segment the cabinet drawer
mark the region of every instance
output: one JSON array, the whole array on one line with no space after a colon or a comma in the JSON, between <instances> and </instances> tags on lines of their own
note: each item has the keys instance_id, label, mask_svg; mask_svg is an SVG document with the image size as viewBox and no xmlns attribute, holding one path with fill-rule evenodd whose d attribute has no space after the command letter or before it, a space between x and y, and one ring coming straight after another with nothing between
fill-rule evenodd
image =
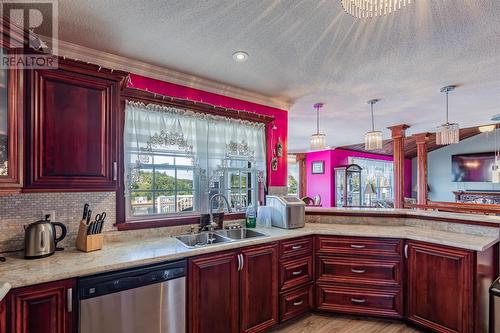
<instances>
[{"instance_id":1,"label":"cabinet drawer","mask_svg":"<svg viewBox=\"0 0 500 333\"><path fill-rule=\"evenodd\" d=\"M375 256L401 256L402 241L398 239L365 238L359 237L331 237L319 236L317 239L317 254L341 254Z\"/></svg>"},{"instance_id":2,"label":"cabinet drawer","mask_svg":"<svg viewBox=\"0 0 500 333\"><path fill-rule=\"evenodd\" d=\"M317 284L317 309L321 310L338 312L359 315L369 315L398 318L401 317L402 311L401 290L386 290L382 291L367 288L347 287L333 285Z\"/></svg>"},{"instance_id":3,"label":"cabinet drawer","mask_svg":"<svg viewBox=\"0 0 500 333\"><path fill-rule=\"evenodd\" d=\"M317 256L317 282L330 282L345 283L373 285L399 287L401 283L401 261L397 259L378 260L353 257L345 258L341 257L321 256Z\"/></svg>"},{"instance_id":4,"label":"cabinet drawer","mask_svg":"<svg viewBox=\"0 0 500 333\"><path fill-rule=\"evenodd\" d=\"M295 260L290 260L284 261L280 263L280 286L281 290L289 289L304 283L312 282L313 278L313 269L312 256L308 256Z\"/></svg>"},{"instance_id":5,"label":"cabinet drawer","mask_svg":"<svg viewBox=\"0 0 500 333\"><path fill-rule=\"evenodd\" d=\"M314 285L310 284L303 287L284 293L280 297L280 319L282 322L293 318L299 315L309 311L313 306L313 286Z\"/></svg>"},{"instance_id":6,"label":"cabinet drawer","mask_svg":"<svg viewBox=\"0 0 500 333\"><path fill-rule=\"evenodd\" d=\"M293 257L299 255L311 253L313 248L313 244L312 237L305 237L299 238L284 241L280 242L280 259L288 258Z\"/></svg>"}]
</instances>

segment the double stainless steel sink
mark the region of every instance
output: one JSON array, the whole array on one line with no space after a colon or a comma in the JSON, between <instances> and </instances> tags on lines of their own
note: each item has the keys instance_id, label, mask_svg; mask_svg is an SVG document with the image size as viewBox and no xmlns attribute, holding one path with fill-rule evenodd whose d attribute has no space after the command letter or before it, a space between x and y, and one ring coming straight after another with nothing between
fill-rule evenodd
<instances>
[{"instance_id":1,"label":"double stainless steel sink","mask_svg":"<svg viewBox=\"0 0 500 333\"><path fill-rule=\"evenodd\" d=\"M215 244L234 242L252 238L265 237L269 235L249 229L241 228L242 229L220 230L212 231L176 236L174 238L181 242L185 246L189 248L195 248L207 246Z\"/></svg>"}]
</instances>

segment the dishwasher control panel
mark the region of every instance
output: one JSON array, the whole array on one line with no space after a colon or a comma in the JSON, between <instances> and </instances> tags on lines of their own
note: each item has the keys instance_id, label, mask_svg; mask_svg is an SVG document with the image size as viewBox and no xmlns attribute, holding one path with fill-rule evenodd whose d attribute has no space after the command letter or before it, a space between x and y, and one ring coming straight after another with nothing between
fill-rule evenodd
<instances>
[{"instance_id":1,"label":"dishwasher control panel","mask_svg":"<svg viewBox=\"0 0 500 333\"><path fill-rule=\"evenodd\" d=\"M104 295L124 290L131 289L150 284L162 282L183 277L186 275L187 264L185 260L156 265L135 268L100 274L79 279L79 295L80 299L85 299Z\"/></svg>"}]
</instances>

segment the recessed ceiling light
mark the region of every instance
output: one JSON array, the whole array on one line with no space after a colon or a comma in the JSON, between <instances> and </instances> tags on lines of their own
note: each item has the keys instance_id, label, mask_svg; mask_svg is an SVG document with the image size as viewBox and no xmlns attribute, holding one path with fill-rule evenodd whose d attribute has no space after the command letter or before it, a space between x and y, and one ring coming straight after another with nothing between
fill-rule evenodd
<instances>
[{"instance_id":1,"label":"recessed ceiling light","mask_svg":"<svg viewBox=\"0 0 500 333\"><path fill-rule=\"evenodd\" d=\"M243 51L237 51L233 53L233 58L235 62L241 63L247 61L249 57L249 54Z\"/></svg>"}]
</instances>

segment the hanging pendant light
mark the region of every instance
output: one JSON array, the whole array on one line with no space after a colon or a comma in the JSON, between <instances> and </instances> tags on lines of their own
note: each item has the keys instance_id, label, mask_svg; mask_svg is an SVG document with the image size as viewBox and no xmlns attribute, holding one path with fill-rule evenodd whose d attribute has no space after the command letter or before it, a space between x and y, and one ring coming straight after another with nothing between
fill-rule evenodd
<instances>
[{"instance_id":1,"label":"hanging pendant light","mask_svg":"<svg viewBox=\"0 0 500 333\"><path fill-rule=\"evenodd\" d=\"M441 92L446 94L446 123L438 127L436 133L436 145L446 145L455 144L459 143L460 139L460 129L458 123L449 123L449 105L448 100L449 92L453 91L457 86L447 86L440 89Z\"/></svg>"},{"instance_id":2,"label":"hanging pendant light","mask_svg":"<svg viewBox=\"0 0 500 333\"><path fill-rule=\"evenodd\" d=\"M319 131L319 110L325 105L322 103L317 103L313 105L316 110L317 114L317 129L316 134L311 135L310 142L310 148L312 151L323 150L326 148L326 135L324 134L320 134Z\"/></svg>"},{"instance_id":3,"label":"hanging pendant light","mask_svg":"<svg viewBox=\"0 0 500 333\"><path fill-rule=\"evenodd\" d=\"M383 133L380 131L375 131L374 120L374 113L373 109L375 104L381 100L378 99L374 99L367 102L370 105L371 109L372 131L369 132L365 134L365 150L373 150L382 149L383 147Z\"/></svg>"}]
</instances>

